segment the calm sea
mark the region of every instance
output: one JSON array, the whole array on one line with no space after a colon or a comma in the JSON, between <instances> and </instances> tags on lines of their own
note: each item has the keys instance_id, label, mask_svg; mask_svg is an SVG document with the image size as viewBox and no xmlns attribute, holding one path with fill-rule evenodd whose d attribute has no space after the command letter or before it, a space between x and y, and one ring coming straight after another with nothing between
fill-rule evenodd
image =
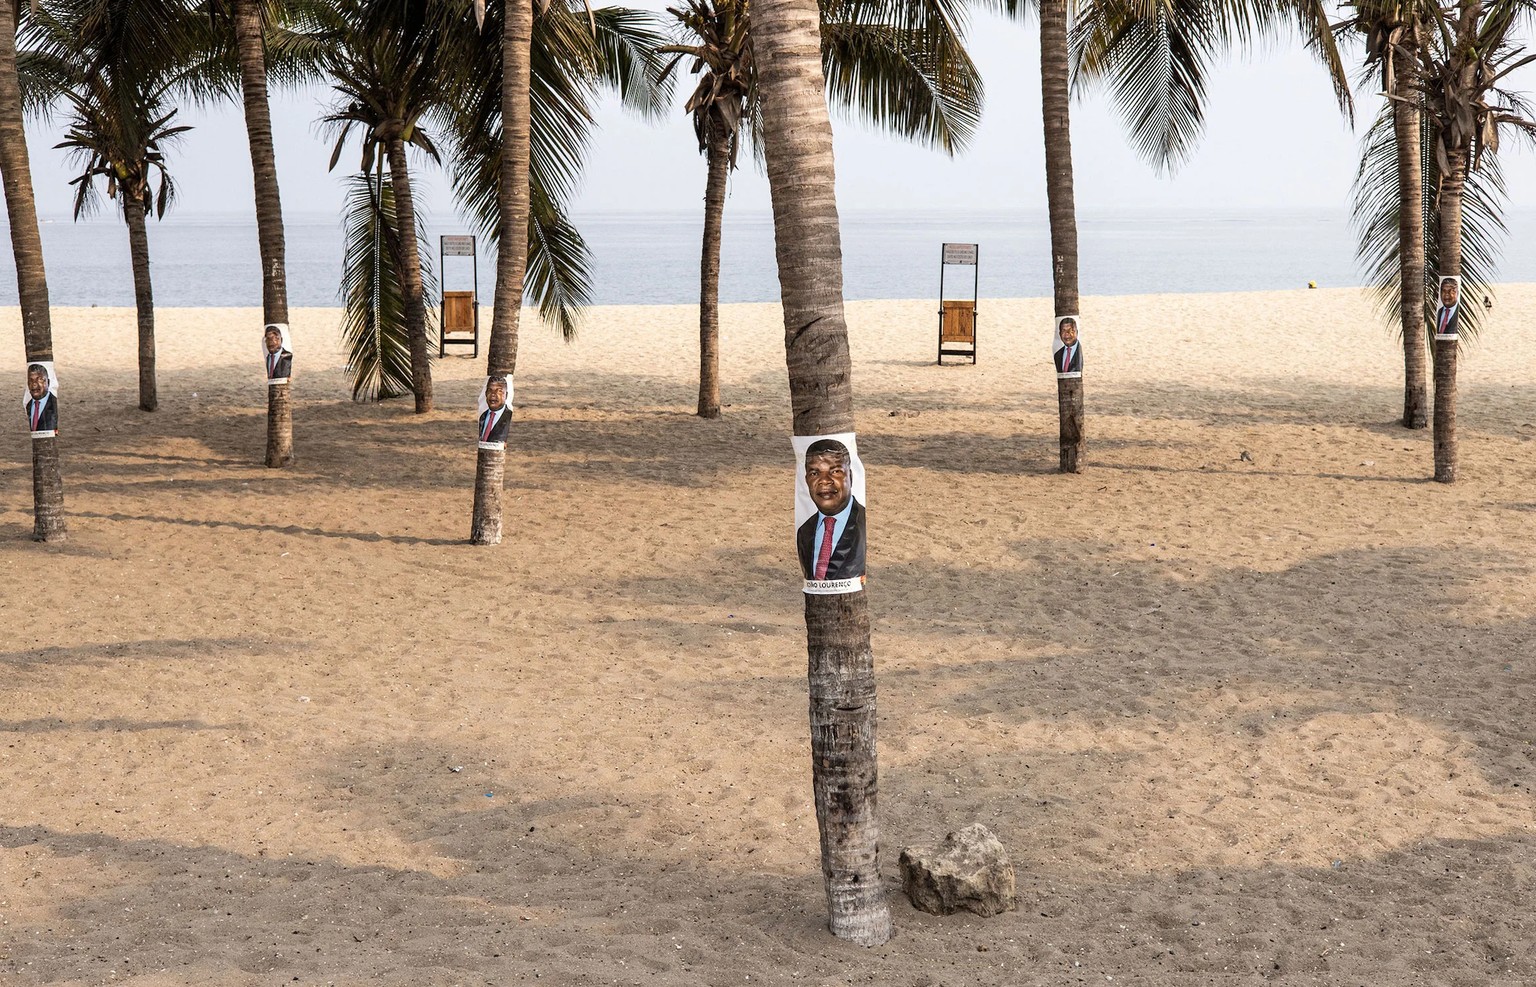
<instances>
[{"instance_id":1,"label":"calm sea","mask_svg":"<svg viewBox=\"0 0 1536 987\"><path fill-rule=\"evenodd\" d=\"M1264 290L1304 287L1310 280L1327 287L1360 284L1347 215L1343 211L1299 210L1228 211L1195 218L1182 214L1124 210L1111 213L1084 212L1079 221L1081 287L1085 295ZM846 296L852 300L937 297L942 242L979 243L978 292L981 297L1042 297L1051 293L1047 229L1044 214L942 214L865 212L843 215ZM576 220L593 253L594 295L598 304L693 303L697 296L701 220L694 215L582 214ZM188 218L173 216L149 228L156 305L191 307L260 305L259 264L253 219L243 216ZM131 306L133 297L125 226L113 218L79 223L45 216L42 234L52 301L60 305ZM337 306L343 240L338 216L309 214L287 218L290 305ZM778 300L771 217L764 213L736 213L727 208L720 294L724 302ZM1536 281L1536 210L1512 211L1500 281ZM9 251L0 251L0 305L16 304L14 271ZM468 289L473 268L467 259L449 258L445 288ZM969 295L970 270L948 268L946 295ZM493 259L482 255L479 268L481 298L489 302L494 282ZM431 229L433 263L439 234L468 232L455 226Z\"/></svg>"}]
</instances>

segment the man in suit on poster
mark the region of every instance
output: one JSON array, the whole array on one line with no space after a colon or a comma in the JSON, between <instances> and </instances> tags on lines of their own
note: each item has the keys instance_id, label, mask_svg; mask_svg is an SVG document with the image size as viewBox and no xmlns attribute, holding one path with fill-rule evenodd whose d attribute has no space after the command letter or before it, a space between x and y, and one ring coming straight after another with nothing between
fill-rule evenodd
<instances>
[{"instance_id":1,"label":"man in suit on poster","mask_svg":"<svg viewBox=\"0 0 1536 987\"><path fill-rule=\"evenodd\" d=\"M284 380L291 377L292 353L282 347L282 333L276 325L267 325L264 331L267 377L271 381Z\"/></svg>"},{"instance_id":2,"label":"man in suit on poster","mask_svg":"<svg viewBox=\"0 0 1536 987\"><path fill-rule=\"evenodd\" d=\"M1435 318L1435 335L1440 336L1457 336L1459 332L1459 280L1454 277L1445 277L1440 282L1440 305Z\"/></svg>"},{"instance_id":3,"label":"man in suit on poster","mask_svg":"<svg viewBox=\"0 0 1536 987\"><path fill-rule=\"evenodd\" d=\"M24 404L30 432L57 431L57 405L55 396L51 392L49 376L45 365L35 363L28 366L27 375L27 387L29 398Z\"/></svg>"},{"instance_id":4,"label":"man in suit on poster","mask_svg":"<svg viewBox=\"0 0 1536 987\"><path fill-rule=\"evenodd\" d=\"M505 442L511 416L506 404L507 385L503 377L490 377L487 381L485 392L486 411L479 417L479 442Z\"/></svg>"},{"instance_id":5,"label":"man in suit on poster","mask_svg":"<svg viewBox=\"0 0 1536 987\"><path fill-rule=\"evenodd\" d=\"M811 444L805 455L805 481L818 512L803 523L797 531L797 551L805 579L826 580L854 579L864 575L866 554L865 525L865 508L852 496L851 457L846 446L837 440L823 439Z\"/></svg>"},{"instance_id":6,"label":"man in suit on poster","mask_svg":"<svg viewBox=\"0 0 1536 987\"><path fill-rule=\"evenodd\" d=\"M1057 373L1082 372L1082 357L1081 348L1077 340L1077 327L1075 319L1068 317L1061 320L1058 331L1059 338L1063 345L1054 354Z\"/></svg>"}]
</instances>

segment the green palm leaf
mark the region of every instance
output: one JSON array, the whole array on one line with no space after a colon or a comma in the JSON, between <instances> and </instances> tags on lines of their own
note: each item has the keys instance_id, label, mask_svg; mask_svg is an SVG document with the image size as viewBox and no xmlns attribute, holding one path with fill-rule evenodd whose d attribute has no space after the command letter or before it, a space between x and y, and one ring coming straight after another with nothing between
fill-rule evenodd
<instances>
[{"instance_id":1,"label":"green palm leaf","mask_svg":"<svg viewBox=\"0 0 1536 987\"><path fill-rule=\"evenodd\" d=\"M1354 112L1346 75L1328 20L1328 7L1316 0L1087 0L1073 26L1070 39L1075 89L1105 82L1128 129L1132 146L1160 172L1171 172L1188 159L1204 132L1208 78L1216 60L1235 46L1245 46L1274 35L1288 26L1295 27L1328 71L1340 107L1350 116Z\"/></svg>"},{"instance_id":2,"label":"green palm leaf","mask_svg":"<svg viewBox=\"0 0 1536 987\"><path fill-rule=\"evenodd\" d=\"M962 42L967 10L951 0L919 0L915 2L884 0L821 0L821 59L831 101L893 135L924 142L952 155L963 148L973 134L983 105L983 82Z\"/></svg>"},{"instance_id":3,"label":"green palm leaf","mask_svg":"<svg viewBox=\"0 0 1536 987\"><path fill-rule=\"evenodd\" d=\"M341 294L343 302L343 341L348 354L347 369L354 401L382 400L411 393L410 343L400 266L389 242L395 233L394 194L388 173L350 175L343 217L344 249ZM425 250L421 250L424 289L435 296L437 283ZM418 228L416 235L418 251L425 240L425 230Z\"/></svg>"},{"instance_id":4,"label":"green palm leaf","mask_svg":"<svg viewBox=\"0 0 1536 987\"><path fill-rule=\"evenodd\" d=\"M979 73L963 47L946 54L931 50L921 34L880 25L843 22L822 25L822 56L829 97L856 115L897 136L919 140L953 155L967 144L979 122L983 88Z\"/></svg>"},{"instance_id":5,"label":"green palm leaf","mask_svg":"<svg viewBox=\"0 0 1536 987\"><path fill-rule=\"evenodd\" d=\"M541 316L548 322L558 327L567 340L576 337L583 308L592 293L587 248L579 232L555 203L542 195L532 195L530 205L530 234L539 245L537 250L530 249L526 272L528 294L537 299Z\"/></svg>"}]
</instances>

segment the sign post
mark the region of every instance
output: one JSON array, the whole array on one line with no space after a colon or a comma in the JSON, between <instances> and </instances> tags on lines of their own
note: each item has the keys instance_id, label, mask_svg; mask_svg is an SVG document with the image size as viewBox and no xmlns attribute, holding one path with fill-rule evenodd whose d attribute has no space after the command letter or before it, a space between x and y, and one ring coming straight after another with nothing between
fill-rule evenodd
<instances>
[{"instance_id":1,"label":"sign post","mask_svg":"<svg viewBox=\"0 0 1536 987\"><path fill-rule=\"evenodd\" d=\"M471 258L472 289L468 291L442 291L440 307L439 357L444 356L447 345L473 345L472 356L478 357L479 335L478 306L478 258L476 248L476 238L472 235L441 235L440 240L440 257L439 270L443 285L447 284L446 256Z\"/></svg>"},{"instance_id":2,"label":"sign post","mask_svg":"<svg viewBox=\"0 0 1536 987\"><path fill-rule=\"evenodd\" d=\"M977 360L976 313L979 284L979 245L972 243L944 243L941 250L940 299L940 320L937 364L942 365L944 356L969 357L974 366ZM945 292L945 274L951 266L970 267L972 271L972 293L969 299L947 299Z\"/></svg>"}]
</instances>

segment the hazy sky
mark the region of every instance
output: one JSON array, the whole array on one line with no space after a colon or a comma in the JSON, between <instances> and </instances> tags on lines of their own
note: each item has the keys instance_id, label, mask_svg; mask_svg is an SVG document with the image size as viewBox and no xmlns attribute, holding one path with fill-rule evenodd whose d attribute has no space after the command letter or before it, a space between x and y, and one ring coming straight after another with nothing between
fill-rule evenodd
<instances>
[{"instance_id":1,"label":"hazy sky","mask_svg":"<svg viewBox=\"0 0 1536 987\"><path fill-rule=\"evenodd\" d=\"M1343 209L1357 158L1358 136L1376 113L1377 96L1362 94L1354 131L1340 116L1324 74L1291 38L1221 67L1212 82L1208 132L1193 160L1172 179L1158 176L1128 148L1119 119L1102 95L1092 94L1074 104L1073 133L1077 202L1082 212L1145 207L1188 209L1307 206ZM954 160L869 131L848 119L835 119L839 204L849 212L887 208L1044 210L1037 27L978 14L971 24L970 48L986 83L987 100L983 123L970 149ZM575 212L700 210L705 167L680 103L689 85L684 76L675 114L661 124L647 124L626 115L613 102L604 106ZM213 113L184 112L182 121L196 125L172 160L181 195L174 214L185 219L235 212L253 214L248 153L239 109L233 103ZM356 164L356 152L345 153L336 174L326 173L330 147L314 126L330 97L328 89L280 95L274 105L275 135L285 211L300 213L337 213L341 204L340 172ZM30 131L39 208L52 217L69 213L71 171L61 151L52 150L58 130L36 125ZM746 158L733 180L728 210L768 210L766 180ZM1536 187L1536 155L1510 141L1503 158L1515 204L1529 204L1523 190ZM425 164L428 209L435 224L452 223L453 207L442 177Z\"/></svg>"}]
</instances>

